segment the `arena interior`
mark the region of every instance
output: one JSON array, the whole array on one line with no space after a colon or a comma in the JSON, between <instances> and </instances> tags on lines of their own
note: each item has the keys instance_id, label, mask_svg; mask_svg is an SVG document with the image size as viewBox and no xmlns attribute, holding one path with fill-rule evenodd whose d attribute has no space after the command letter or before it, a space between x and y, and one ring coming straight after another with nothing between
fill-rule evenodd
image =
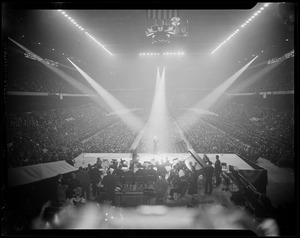
<instances>
[{"instance_id":1,"label":"arena interior","mask_svg":"<svg viewBox=\"0 0 300 238\"><path fill-rule=\"evenodd\" d=\"M188 236L190 230L197 234L224 235L228 230L259 235L295 235L298 231L295 177L295 88L295 16L299 5L289 2L259 2L219 8L214 6L192 9L161 7L114 9L93 5L76 6L70 3L52 3L48 5L3 4L2 31L4 100L3 109L3 173L2 197L3 205L2 234L26 234L39 231L86 229L96 233L135 229L139 232L149 229L162 229L158 235L169 234L168 229L179 229L177 234ZM214 171L210 180L207 172L210 162ZM221 171L217 173L216 156L220 157ZM207 191L207 186L212 186L212 192Z\"/></svg>"}]
</instances>

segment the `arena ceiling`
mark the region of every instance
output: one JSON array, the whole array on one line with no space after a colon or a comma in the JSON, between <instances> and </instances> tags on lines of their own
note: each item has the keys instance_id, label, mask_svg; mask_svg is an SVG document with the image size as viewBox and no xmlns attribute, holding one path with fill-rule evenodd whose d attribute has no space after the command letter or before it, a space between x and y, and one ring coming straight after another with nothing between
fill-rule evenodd
<instances>
[{"instance_id":1,"label":"arena ceiling","mask_svg":"<svg viewBox=\"0 0 300 238\"><path fill-rule=\"evenodd\" d=\"M170 62L149 56L143 64L147 66L162 63L178 69L178 65L182 66L181 71L190 72L197 69L204 60L207 66L203 68L207 76L216 78L226 75L230 75L252 59L254 55L259 55L257 63L276 57L280 57L294 48L294 13L292 3L273 3L262 13L244 28L240 27L251 15L261 7L263 3L256 3L251 8L241 9L224 9L220 8L214 9L182 9L178 10L179 17L184 20L188 20L188 37L172 37L170 43L165 45L158 45L152 44L150 39L146 37L145 30L154 24L154 20L147 18L147 9L116 9L106 10L81 6L74 9L72 5L62 4L54 4L51 9L33 8L15 5L4 8L3 28L6 35L14 39L38 54L42 54L46 57L55 59L61 63L67 64L66 56L71 57L77 63L93 74L97 74L98 70L109 70L112 75L122 65L129 69L137 68L140 52L171 52L183 51L186 55L175 58L168 58ZM86 30L82 31L75 27L55 9L63 9ZM114 56L111 56L87 37L84 32L89 32L109 50ZM213 55L211 53L220 43L237 29L241 29L239 33L234 36ZM101 64L106 66L101 68Z\"/></svg>"}]
</instances>

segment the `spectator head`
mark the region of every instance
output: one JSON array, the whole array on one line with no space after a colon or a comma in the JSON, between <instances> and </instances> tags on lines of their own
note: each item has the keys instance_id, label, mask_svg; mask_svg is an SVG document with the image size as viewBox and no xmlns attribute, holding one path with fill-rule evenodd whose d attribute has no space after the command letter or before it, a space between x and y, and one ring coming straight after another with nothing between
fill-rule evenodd
<instances>
[{"instance_id":1,"label":"spectator head","mask_svg":"<svg viewBox=\"0 0 300 238\"><path fill-rule=\"evenodd\" d=\"M218 160L219 159L219 155L216 155L216 159Z\"/></svg>"},{"instance_id":2,"label":"spectator head","mask_svg":"<svg viewBox=\"0 0 300 238\"><path fill-rule=\"evenodd\" d=\"M82 194L82 188L80 187L76 187L73 191L74 198L75 197L80 197Z\"/></svg>"},{"instance_id":3,"label":"spectator head","mask_svg":"<svg viewBox=\"0 0 300 238\"><path fill-rule=\"evenodd\" d=\"M75 179L76 178L76 174L75 173L71 173L71 178Z\"/></svg>"},{"instance_id":4,"label":"spectator head","mask_svg":"<svg viewBox=\"0 0 300 238\"><path fill-rule=\"evenodd\" d=\"M212 165L212 162L210 161L207 162L209 163L207 164Z\"/></svg>"},{"instance_id":5,"label":"spectator head","mask_svg":"<svg viewBox=\"0 0 300 238\"><path fill-rule=\"evenodd\" d=\"M83 169L81 165L79 168L79 171L82 171Z\"/></svg>"}]
</instances>

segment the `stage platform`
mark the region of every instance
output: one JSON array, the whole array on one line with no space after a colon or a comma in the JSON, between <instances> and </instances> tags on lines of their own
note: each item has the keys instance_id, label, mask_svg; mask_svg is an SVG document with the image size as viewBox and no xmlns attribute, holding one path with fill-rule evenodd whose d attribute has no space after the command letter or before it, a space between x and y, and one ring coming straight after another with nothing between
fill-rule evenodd
<instances>
[{"instance_id":1,"label":"stage platform","mask_svg":"<svg viewBox=\"0 0 300 238\"><path fill-rule=\"evenodd\" d=\"M74 159L74 167L78 168L81 166L86 168L89 164L94 165L98 157L100 157L102 161L106 159L109 163L114 159L120 161L120 159L124 160L128 162L132 159L132 153L82 153ZM190 157L192 155L189 153L165 153L159 154L143 153L139 153L138 156L139 162L142 164L147 161L150 162L154 160L156 161L163 162L167 158L171 163L177 160L182 161ZM216 155L219 155L219 160L220 158L221 163L226 163L228 167L230 164L239 170L255 170L251 166L238 156L236 154L206 154L211 161L215 164L215 160ZM203 154L197 154L203 159Z\"/></svg>"}]
</instances>

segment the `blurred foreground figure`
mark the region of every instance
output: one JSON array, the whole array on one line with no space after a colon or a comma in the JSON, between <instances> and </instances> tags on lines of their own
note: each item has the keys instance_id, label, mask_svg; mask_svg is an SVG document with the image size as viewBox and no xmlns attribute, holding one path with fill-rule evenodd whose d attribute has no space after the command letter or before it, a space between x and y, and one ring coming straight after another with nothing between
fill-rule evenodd
<instances>
[{"instance_id":1,"label":"blurred foreground figure","mask_svg":"<svg viewBox=\"0 0 300 238\"><path fill-rule=\"evenodd\" d=\"M258 221L249 216L247 212L241 209L235 209L229 210L219 205L207 206L197 209L187 208L183 207L179 208L171 208L159 205L155 206L140 206L136 208L120 208L107 205L101 205L91 202L78 208L68 206L52 216L44 216L45 206L43 208L39 217L32 221L32 228L35 229L166 229L199 229L199 235L201 235L201 229L210 229L249 230L259 236L276 236L280 234L276 222L272 219L267 219L262 221Z\"/></svg>"}]
</instances>

